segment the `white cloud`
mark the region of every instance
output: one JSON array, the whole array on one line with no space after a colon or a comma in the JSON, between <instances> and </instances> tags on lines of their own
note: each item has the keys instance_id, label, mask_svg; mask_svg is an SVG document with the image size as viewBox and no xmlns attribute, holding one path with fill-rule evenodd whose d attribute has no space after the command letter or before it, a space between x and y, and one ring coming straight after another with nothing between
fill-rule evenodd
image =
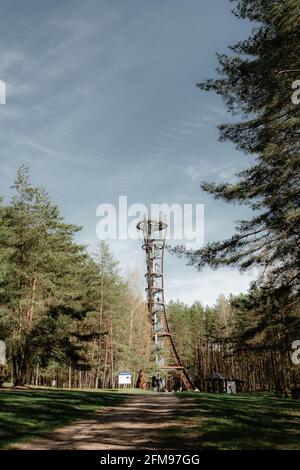
<instances>
[{"instance_id":1,"label":"white cloud","mask_svg":"<svg viewBox=\"0 0 300 470\"><path fill-rule=\"evenodd\" d=\"M183 276L175 276L170 273L165 280L166 299L169 301L179 299L189 304L191 304L197 300L201 301L203 305L213 305L216 301L218 295L222 293L226 296L232 294L236 295L240 293L248 290L250 283L256 279L256 273L241 274L235 269L220 269L217 271L206 269L202 272L197 272L191 267L189 274L186 269Z\"/></svg>"},{"instance_id":2,"label":"white cloud","mask_svg":"<svg viewBox=\"0 0 300 470\"><path fill-rule=\"evenodd\" d=\"M19 9L16 0L11 0L10 14L16 29L9 28L9 21L1 15L0 24L8 34L0 48L0 79L7 81L7 105L1 108L0 120L1 164L1 194L7 195L17 167L23 162L30 164L34 183L45 187L70 221L85 226L79 240L95 246L96 206L103 202L116 203L119 194L128 194L129 203L137 202L144 203L205 202L199 188L200 180L227 180L242 159L233 150L216 142L215 124L224 114L212 94L195 94L194 82L214 71L213 51L223 46L223 39L214 33L221 28L229 43L241 31L233 32L228 5L216 0L192 1L189 8L179 0L172 9L166 2L157 2L156 8L146 2L74 1L57 3L56 7L49 1L32 15L31 7ZM249 281L235 272L197 273L180 261L166 257L166 298L181 296L187 303L197 299L213 304L219 293L244 289ZM137 269L144 281L145 255L139 242L115 241L111 246L124 271ZM206 218L210 238L217 239L231 228L234 211L225 213L213 200Z\"/></svg>"},{"instance_id":3,"label":"white cloud","mask_svg":"<svg viewBox=\"0 0 300 470\"><path fill-rule=\"evenodd\" d=\"M200 301L204 305L214 305L219 295L223 294L227 297L231 294L236 295L247 292L250 285L257 277L257 272L253 270L248 273L241 274L237 269L230 269L222 268L216 271L206 268L202 272L198 272L192 267L186 266L184 261L168 254L165 258L164 271L165 298L167 302L178 299L190 305L196 301ZM138 240L117 240L115 241L110 241L109 244L116 258L120 260L120 267L123 274L130 272L137 272L142 283L146 288L144 275L146 271L145 253L142 249L142 243Z\"/></svg>"}]
</instances>

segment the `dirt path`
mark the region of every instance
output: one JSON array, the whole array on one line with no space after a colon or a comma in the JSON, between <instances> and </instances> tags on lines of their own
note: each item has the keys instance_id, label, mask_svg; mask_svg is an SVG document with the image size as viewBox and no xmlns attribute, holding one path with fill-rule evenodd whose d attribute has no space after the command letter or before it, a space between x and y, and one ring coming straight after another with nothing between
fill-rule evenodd
<instances>
[{"instance_id":1,"label":"dirt path","mask_svg":"<svg viewBox=\"0 0 300 470\"><path fill-rule=\"evenodd\" d=\"M59 428L53 432L28 443L16 445L13 449L30 450L46 449L91 450L136 449L167 449L190 448L195 447L195 440L191 441L189 435L195 436L194 432L190 433L191 429L188 417L184 422L184 426L176 420L176 413L183 405L179 398L172 394L161 394L157 395L138 395L134 396L124 403L113 407L103 409L86 419L82 419L63 427ZM184 403L185 412L192 417L193 411L193 400Z\"/></svg>"}]
</instances>

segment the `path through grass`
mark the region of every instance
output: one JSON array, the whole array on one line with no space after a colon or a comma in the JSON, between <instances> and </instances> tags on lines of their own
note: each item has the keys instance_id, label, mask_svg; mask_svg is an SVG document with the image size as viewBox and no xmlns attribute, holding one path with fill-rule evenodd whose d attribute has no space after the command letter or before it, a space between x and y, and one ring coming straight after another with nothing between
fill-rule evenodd
<instances>
[{"instance_id":1,"label":"path through grass","mask_svg":"<svg viewBox=\"0 0 300 470\"><path fill-rule=\"evenodd\" d=\"M0 390L0 448L8 448L11 443L30 440L63 425L71 422L78 418L84 418L86 422L96 420L97 430L90 438L99 447L103 441L111 443L112 448L116 442L116 432L120 440L117 422L130 421L128 427L133 426L131 433L138 433L136 440L140 443L140 435L137 426L144 432L144 442L151 440L159 449L164 448L165 443L179 442L183 447L197 449L247 449L251 450L262 449L287 449L300 450L300 402L289 399L278 399L262 394L223 395L199 393L179 393L174 397L163 394L164 407L160 406L153 411L150 405L154 398L145 394L143 401L144 410L132 405L130 413L125 416L123 407L109 410L107 414L95 418L92 413L105 406L111 407L119 404L133 394L129 391L93 391L35 389L31 390ZM157 420L154 437L151 434L153 426L146 426L144 418L150 413L150 421ZM143 448L140 444L135 448Z\"/></svg>"}]
</instances>

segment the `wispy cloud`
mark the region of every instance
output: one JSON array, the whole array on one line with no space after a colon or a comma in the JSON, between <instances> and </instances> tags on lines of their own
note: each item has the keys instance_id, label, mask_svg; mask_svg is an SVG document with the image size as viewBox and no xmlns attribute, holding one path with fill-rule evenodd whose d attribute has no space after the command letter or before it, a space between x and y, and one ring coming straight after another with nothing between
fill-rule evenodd
<instances>
[{"instance_id":1,"label":"wispy cloud","mask_svg":"<svg viewBox=\"0 0 300 470\"><path fill-rule=\"evenodd\" d=\"M97 241L95 234L95 208L101 202L116 202L119 194L127 194L130 202L201 202L204 197L199 188L200 181L204 179L228 181L235 170L239 171L245 163L234 149L217 144L215 124L227 118L216 97L196 91L194 83L212 73L215 66L214 51L223 47L223 41L214 33L217 27L229 41L236 39L231 25L230 6L218 0L189 0L187 4L176 0L171 5L166 2L142 2L138 1L112 2L108 0L60 2L21 2L10 0L4 4L0 19L1 31L5 39L0 45L0 79L7 81L7 105L0 107L0 131L1 193L7 195L17 167L24 162L30 165L33 181L47 188L68 219L85 226L80 239L94 245ZM231 231L233 222L217 201L211 203L207 218L208 236L218 238L221 225ZM143 253L138 254L135 247L120 243L112 245L123 266L144 263ZM194 270L183 268L182 260L175 263L169 259L171 281L180 283L183 270L193 284ZM183 300L205 296L204 290L189 289L187 281L184 289L170 286L171 296L181 295ZM228 290L227 280L220 277L210 288L210 301L223 289Z\"/></svg>"}]
</instances>

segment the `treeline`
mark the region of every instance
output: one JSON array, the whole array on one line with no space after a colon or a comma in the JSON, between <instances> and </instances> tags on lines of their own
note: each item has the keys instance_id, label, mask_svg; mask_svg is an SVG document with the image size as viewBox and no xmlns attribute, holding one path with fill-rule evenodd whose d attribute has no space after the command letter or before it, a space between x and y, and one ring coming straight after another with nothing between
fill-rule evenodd
<instances>
[{"instance_id":1,"label":"treeline","mask_svg":"<svg viewBox=\"0 0 300 470\"><path fill-rule=\"evenodd\" d=\"M244 391L274 391L281 396L289 395L289 390L300 382L300 369L291 361L292 342L299 337L300 317L300 311L299 307L284 313L274 309L274 301L268 305L263 301L261 292L254 288L248 293L226 299L222 294L218 299L215 306L204 308L200 302L189 306L178 301L169 303L168 308L169 322L177 348L195 386L201 390L207 390L207 378L214 373L218 372L228 379L238 379L244 382L243 387Z\"/></svg>"},{"instance_id":2,"label":"treeline","mask_svg":"<svg viewBox=\"0 0 300 470\"><path fill-rule=\"evenodd\" d=\"M101 242L95 255L88 254L86 247L75 243L74 239L81 227L65 222L57 206L53 204L45 190L30 185L27 167L23 167L18 171L14 187L14 195L9 205L2 202L0 209L0 339L6 342L8 365L5 371L5 378L13 381L14 385L34 384L39 385L56 385L62 387L115 387L119 370L138 371L142 367L147 368L150 360L150 337L147 311L138 282L132 275L125 279L120 276L117 264L105 242Z\"/></svg>"},{"instance_id":3,"label":"treeline","mask_svg":"<svg viewBox=\"0 0 300 470\"><path fill-rule=\"evenodd\" d=\"M105 242L100 242L96 255L90 255L85 246L74 241L80 227L65 222L62 216L45 191L30 184L28 170L23 166L17 174L11 203L0 205L0 339L6 341L8 368L1 368L2 379L12 380L15 385L31 384L64 387L112 388L117 386L117 375L120 370L131 370L134 384L141 369L148 373L148 382L155 371L152 354L151 329L143 293L142 281L134 273L125 278L120 276L117 263ZM215 306L204 308L200 302L189 307L181 302L170 302L167 309L171 331L179 354L196 387L202 390L206 390L206 379L215 371L227 377L244 380L244 390L276 390L278 394L283 394L300 380L300 370L291 363L291 346L293 341L299 339L300 323L299 303L287 304L287 298L280 290L271 292L253 287L248 294L226 299L221 295ZM179 383L171 379L169 383L170 388L177 387Z\"/></svg>"}]
</instances>

